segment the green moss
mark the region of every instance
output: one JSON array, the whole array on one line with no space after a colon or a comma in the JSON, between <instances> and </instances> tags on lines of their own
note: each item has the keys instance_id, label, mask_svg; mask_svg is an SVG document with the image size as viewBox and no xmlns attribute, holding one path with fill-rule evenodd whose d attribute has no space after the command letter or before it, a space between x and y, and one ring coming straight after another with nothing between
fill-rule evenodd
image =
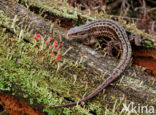
<instances>
[{"instance_id":1,"label":"green moss","mask_svg":"<svg viewBox=\"0 0 156 115\"><path fill-rule=\"evenodd\" d=\"M141 41L143 42L141 43L143 47L148 48L152 48L153 47L153 43L152 42L148 40L143 40L145 41Z\"/></svg>"},{"instance_id":2,"label":"green moss","mask_svg":"<svg viewBox=\"0 0 156 115\"><path fill-rule=\"evenodd\" d=\"M85 74L85 68L77 63L76 65L74 61L65 59L57 64L50 64L50 58L47 57L42 55L42 53L38 52L33 48L33 44L27 44L22 40L18 41L18 37L16 35L7 33L4 28L0 30L0 40L1 38L0 45L1 48L0 53L0 87L1 91L6 92L6 91L16 96L26 98L24 99L29 100L30 105L36 105L36 103L41 104L39 105L45 107L44 111L50 111L47 107L48 105L53 106L62 104L62 100L68 103L68 101L64 100L64 97L69 98L73 100L78 100L83 96L86 83L83 83L84 77L82 78L78 76L79 77L78 82L73 76L73 74L77 76L80 71L81 73L80 76L82 76L81 74ZM70 113L73 111L77 111L77 113L81 112L79 108L74 109L74 108L69 111L69 109L62 109L56 110L58 114L59 113ZM89 111L85 109L82 110L85 112ZM62 67L58 70L58 65ZM14 39L14 41L11 41L10 38Z\"/></svg>"}]
</instances>

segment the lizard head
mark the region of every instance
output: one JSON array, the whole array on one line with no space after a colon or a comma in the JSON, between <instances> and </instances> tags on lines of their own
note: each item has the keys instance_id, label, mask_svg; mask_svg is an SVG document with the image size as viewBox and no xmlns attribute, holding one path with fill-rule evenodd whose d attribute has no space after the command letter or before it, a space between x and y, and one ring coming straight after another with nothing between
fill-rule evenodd
<instances>
[{"instance_id":1,"label":"lizard head","mask_svg":"<svg viewBox=\"0 0 156 115\"><path fill-rule=\"evenodd\" d=\"M75 27L70 29L67 34L67 35L69 39L80 38L86 38L88 36L88 32L85 30L84 30L82 26L78 26L80 27Z\"/></svg>"}]
</instances>

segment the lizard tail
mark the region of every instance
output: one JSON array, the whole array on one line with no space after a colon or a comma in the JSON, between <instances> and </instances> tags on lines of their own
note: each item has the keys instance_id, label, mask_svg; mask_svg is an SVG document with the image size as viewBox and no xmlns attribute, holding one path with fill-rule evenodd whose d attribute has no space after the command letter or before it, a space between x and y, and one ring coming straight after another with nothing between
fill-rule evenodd
<instances>
[{"instance_id":1,"label":"lizard tail","mask_svg":"<svg viewBox=\"0 0 156 115\"><path fill-rule=\"evenodd\" d=\"M76 105L80 105L84 102L90 99L95 96L100 92L106 87L120 75L125 69L128 64L129 61L131 56L127 56L126 55L127 59L121 59L121 60L118 65L114 70L112 74L109 76L111 77L109 77L100 85L94 90L91 94L77 102L72 102L64 105L60 105L52 107L51 107L52 109L56 108L65 107L71 107ZM131 53L126 53L129 55L131 55Z\"/></svg>"}]
</instances>

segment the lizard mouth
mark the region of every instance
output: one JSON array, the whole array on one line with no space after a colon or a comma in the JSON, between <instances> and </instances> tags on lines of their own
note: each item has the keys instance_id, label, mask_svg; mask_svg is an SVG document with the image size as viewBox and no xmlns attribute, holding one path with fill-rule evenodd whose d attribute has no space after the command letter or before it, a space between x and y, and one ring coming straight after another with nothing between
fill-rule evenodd
<instances>
[{"instance_id":1,"label":"lizard mouth","mask_svg":"<svg viewBox=\"0 0 156 115\"><path fill-rule=\"evenodd\" d=\"M72 35L67 33L67 37L70 38L72 38Z\"/></svg>"},{"instance_id":2,"label":"lizard mouth","mask_svg":"<svg viewBox=\"0 0 156 115\"><path fill-rule=\"evenodd\" d=\"M72 37L72 32L71 34L70 29L67 33L67 37L70 37L68 38Z\"/></svg>"},{"instance_id":3,"label":"lizard mouth","mask_svg":"<svg viewBox=\"0 0 156 115\"><path fill-rule=\"evenodd\" d=\"M72 34L67 33L67 39L72 40L74 38L76 38L76 36Z\"/></svg>"},{"instance_id":4,"label":"lizard mouth","mask_svg":"<svg viewBox=\"0 0 156 115\"><path fill-rule=\"evenodd\" d=\"M72 38L76 38L77 36L77 34L76 33L72 33L68 32L67 35L67 37Z\"/></svg>"}]
</instances>

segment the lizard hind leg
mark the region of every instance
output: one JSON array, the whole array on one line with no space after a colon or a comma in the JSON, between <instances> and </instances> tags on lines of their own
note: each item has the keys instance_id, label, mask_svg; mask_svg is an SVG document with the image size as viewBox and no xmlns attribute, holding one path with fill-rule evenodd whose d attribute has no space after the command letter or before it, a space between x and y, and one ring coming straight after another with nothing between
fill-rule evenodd
<instances>
[{"instance_id":1,"label":"lizard hind leg","mask_svg":"<svg viewBox=\"0 0 156 115\"><path fill-rule=\"evenodd\" d=\"M122 47L120 42L116 40L114 42L113 40L112 49L112 55L118 58L120 58L120 57L122 53Z\"/></svg>"},{"instance_id":2,"label":"lizard hind leg","mask_svg":"<svg viewBox=\"0 0 156 115\"><path fill-rule=\"evenodd\" d=\"M102 51L100 52L105 54L103 55L108 55L117 57L118 59L120 57L122 50L121 42L113 39L109 40L111 39L107 40L109 39L100 39L100 42L101 48L98 50Z\"/></svg>"}]
</instances>

